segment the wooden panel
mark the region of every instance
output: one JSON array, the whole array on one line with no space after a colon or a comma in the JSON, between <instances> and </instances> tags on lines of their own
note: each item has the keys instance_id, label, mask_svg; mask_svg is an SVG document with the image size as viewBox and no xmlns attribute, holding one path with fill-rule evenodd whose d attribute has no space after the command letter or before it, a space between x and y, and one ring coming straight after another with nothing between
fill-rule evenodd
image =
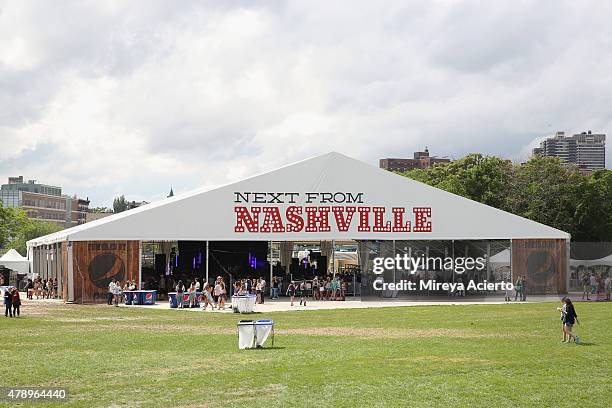
<instances>
[{"instance_id":1,"label":"wooden panel","mask_svg":"<svg viewBox=\"0 0 612 408\"><path fill-rule=\"evenodd\" d=\"M512 263L513 279L515 283L519 275L526 277L526 286L528 294L551 294L566 293L567 259L567 248L565 240L512 240Z\"/></svg>"},{"instance_id":2,"label":"wooden panel","mask_svg":"<svg viewBox=\"0 0 612 408\"><path fill-rule=\"evenodd\" d=\"M76 302L105 302L110 279L119 279L122 285L128 280L135 280L139 286L139 272L139 241L87 241L85 242L73 242L74 272L74 293Z\"/></svg>"}]
</instances>

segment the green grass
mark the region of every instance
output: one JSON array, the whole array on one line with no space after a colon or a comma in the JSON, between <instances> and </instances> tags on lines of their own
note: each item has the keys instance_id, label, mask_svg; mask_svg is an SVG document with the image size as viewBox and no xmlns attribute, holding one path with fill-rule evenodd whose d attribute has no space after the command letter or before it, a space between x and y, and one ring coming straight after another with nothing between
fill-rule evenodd
<instances>
[{"instance_id":1,"label":"green grass","mask_svg":"<svg viewBox=\"0 0 612 408\"><path fill-rule=\"evenodd\" d=\"M64 387L69 390L71 401L56 406L175 406L315 407L324 406L347 407L409 406L420 407L599 407L610 406L612 378L612 303L576 304L582 324L576 330L586 344L562 344L557 303L532 304L439 306L291 312L264 314L256 317L275 319L277 331L274 349L238 350L235 325L242 316L231 314L194 313L175 310L150 310L77 305L52 307L37 315L38 306L23 307L23 319L1 319L2 345L0 349L2 386Z\"/></svg>"}]
</instances>

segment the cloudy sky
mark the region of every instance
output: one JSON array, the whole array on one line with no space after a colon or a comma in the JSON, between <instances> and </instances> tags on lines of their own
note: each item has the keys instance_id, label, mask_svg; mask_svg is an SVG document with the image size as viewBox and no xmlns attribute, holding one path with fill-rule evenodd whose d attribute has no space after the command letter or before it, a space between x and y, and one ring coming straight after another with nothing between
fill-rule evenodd
<instances>
[{"instance_id":1,"label":"cloudy sky","mask_svg":"<svg viewBox=\"0 0 612 408\"><path fill-rule=\"evenodd\" d=\"M521 161L541 138L558 130L612 132L612 2L593 1L424 2L234 1L6 1L0 0L0 182L12 174L63 187L65 193L91 197L91 206L110 205L114 196L124 193L128 199L154 201L166 196L171 184L176 192L222 184L333 150L376 164L379 158L408 156L427 145L434 155L458 158L470 152L481 152ZM612 153L608 142L607 163L611 168Z\"/></svg>"}]
</instances>

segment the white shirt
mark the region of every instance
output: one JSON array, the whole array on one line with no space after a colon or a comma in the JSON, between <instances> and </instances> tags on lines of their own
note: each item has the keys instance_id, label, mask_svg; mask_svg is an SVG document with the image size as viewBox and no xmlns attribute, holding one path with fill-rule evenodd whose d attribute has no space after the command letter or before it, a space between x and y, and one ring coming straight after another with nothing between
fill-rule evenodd
<instances>
[{"instance_id":1,"label":"white shirt","mask_svg":"<svg viewBox=\"0 0 612 408\"><path fill-rule=\"evenodd\" d=\"M114 282L112 280L109 284L108 289L109 292L114 294L115 292L115 288L116 286Z\"/></svg>"},{"instance_id":2,"label":"white shirt","mask_svg":"<svg viewBox=\"0 0 612 408\"><path fill-rule=\"evenodd\" d=\"M198 291L200 290L201 286L200 287L200 282L198 281L196 281L195 286L195 290Z\"/></svg>"}]
</instances>

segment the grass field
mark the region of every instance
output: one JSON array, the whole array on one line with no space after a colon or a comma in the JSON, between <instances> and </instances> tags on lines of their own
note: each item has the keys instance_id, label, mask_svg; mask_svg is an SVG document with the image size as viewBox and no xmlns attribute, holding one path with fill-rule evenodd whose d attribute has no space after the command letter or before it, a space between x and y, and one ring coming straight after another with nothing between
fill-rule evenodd
<instances>
[{"instance_id":1,"label":"grass field","mask_svg":"<svg viewBox=\"0 0 612 408\"><path fill-rule=\"evenodd\" d=\"M255 316L276 320L275 349L237 350L236 326L239 315L72 305L24 306L22 319L1 318L2 345L0 349L2 386L66 387L70 394L70 401L55 406L91 406L312 407L326 406L349 407L405 406L426 407L606 407L612 404L612 303L578 303L576 307L582 323L576 330L583 339L584 345L562 344L559 318L553 303L529 304L442 306L341 310L281 312Z\"/></svg>"}]
</instances>

